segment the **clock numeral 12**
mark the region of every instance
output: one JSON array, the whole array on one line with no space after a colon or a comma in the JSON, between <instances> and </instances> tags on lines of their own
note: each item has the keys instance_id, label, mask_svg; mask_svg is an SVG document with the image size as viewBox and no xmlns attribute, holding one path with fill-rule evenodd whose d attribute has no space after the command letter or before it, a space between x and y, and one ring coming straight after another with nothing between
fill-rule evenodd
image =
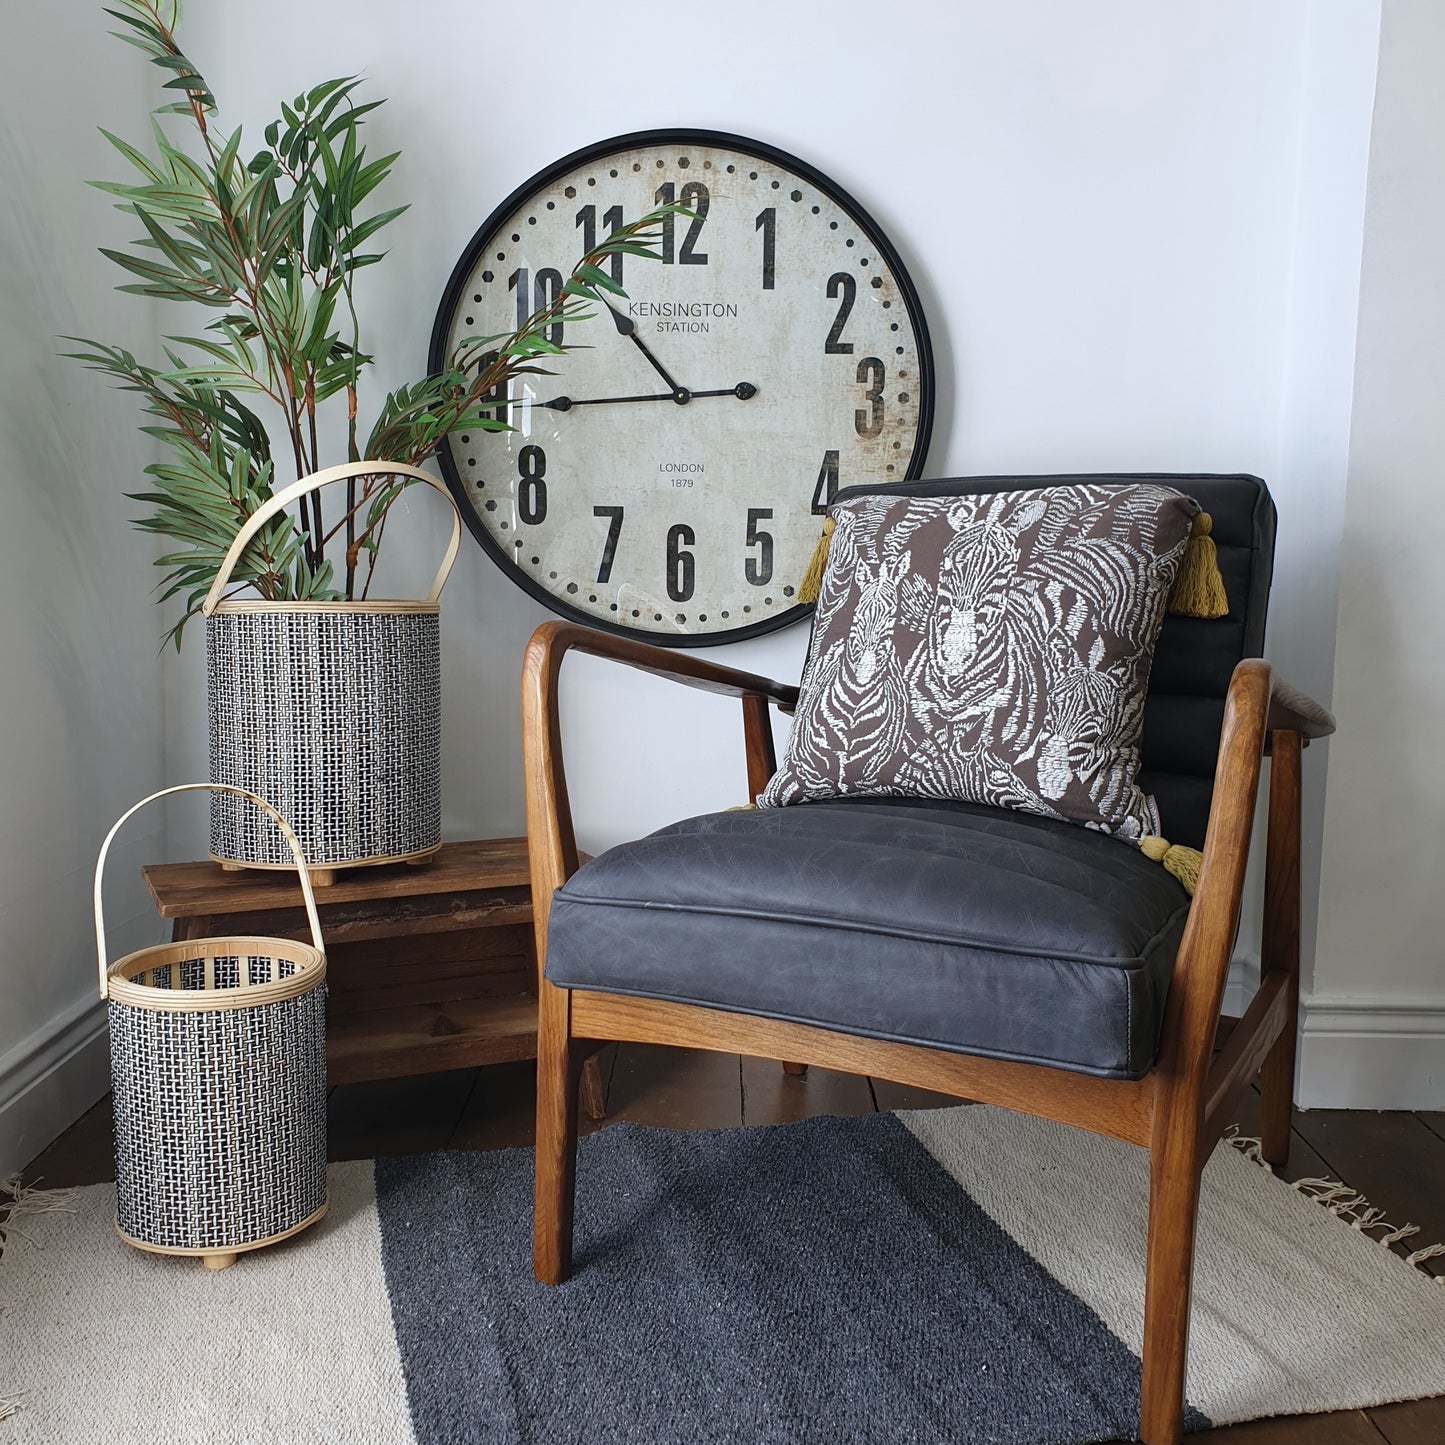
<instances>
[{"instance_id":1,"label":"clock numeral 12","mask_svg":"<svg viewBox=\"0 0 1445 1445\"><path fill-rule=\"evenodd\" d=\"M546 460L544 449L535 445L525 445L518 455L519 469L519 483L517 497L518 512L522 521L530 526L540 524L547 515Z\"/></svg>"},{"instance_id":2,"label":"clock numeral 12","mask_svg":"<svg viewBox=\"0 0 1445 1445\"><path fill-rule=\"evenodd\" d=\"M865 398L870 404L870 410L859 409L855 411L855 430L860 437L869 438L879 436L884 422L884 406L883 389L885 384L886 370L881 359L869 355L858 362L856 380L869 388L865 393Z\"/></svg>"},{"instance_id":3,"label":"clock numeral 12","mask_svg":"<svg viewBox=\"0 0 1445 1445\"><path fill-rule=\"evenodd\" d=\"M854 304L856 296L856 282L853 276L847 273L834 273L828 279L826 293L829 298L841 297L838 311L828 334L825 346L825 354L853 354L853 343L841 341L842 333Z\"/></svg>"},{"instance_id":4,"label":"clock numeral 12","mask_svg":"<svg viewBox=\"0 0 1445 1445\"><path fill-rule=\"evenodd\" d=\"M598 505L593 507L593 516L601 518L608 518L609 524L596 579L600 585L610 582L616 551L624 519L624 509L621 505L607 506Z\"/></svg>"},{"instance_id":5,"label":"clock numeral 12","mask_svg":"<svg viewBox=\"0 0 1445 1445\"><path fill-rule=\"evenodd\" d=\"M818 515L825 514L839 487L839 451L834 448L825 451L822 465L819 472L812 497L811 512Z\"/></svg>"},{"instance_id":6,"label":"clock numeral 12","mask_svg":"<svg viewBox=\"0 0 1445 1445\"><path fill-rule=\"evenodd\" d=\"M529 270L524 266L514 271L508 281L509 289L516 292L516 329L520 332L534 313L556 303L562 294L563 278L556 268L544 268L537 273L534 291L529 288ZM564 325L560 320L550 323L545 329L543 338L555 345L562 345Z\"/></svg>"},{"instance_id":7,"label":"clock numeral 12","mask_svg":"<svg viewBox=\"0 0 1445 1445\"><path fill-rule=\"evenodd\" d=\"M667 536L666 563L666 587L669 597L676 602L686 602L693 596L695 584L695 560L693 554L684 549L695 545L696 539L693 530L685 524L675 524L669 530Z\"/></svg>"},{"instance_id":8,"label":"clock numeral 12","mask_svg":"<svg viewBox=\"0 0 1445 1445\"><path fill-rule=\"evenodd\" d=\"M595 204L588 203L576 213L575 225L583 230L583 253L591 253L597 247L597 213ZM603 216L603 224L609 228L609 234L614 234L624 226L623 208L619 205L608 209ZM623 283L623 254L619 252L607 257L607 263L615 283L620 287Z\"/></svg>"},{"instance_id":9,"label":"clock numeral 12","mask_svg":"<svg viewBox=\"0 0 1445 1445\"><path fill-rule=\"evenodd\" d=\"M759 521L772 519L773 509L749 508L747 512L746 546L760 548L758 557L746 559L744 571L746 580L752 585L761 586L769 582L773 574L773 537L769 532L758 530L757 525Z\"/></svg>"},{"instance_id":10,"label":"clock numeral 12","mask_svg":"<svg viewBox=\"0 0 1445 1445\"><path fill-rule=\"evenodd\" d=\"M656 190L654 200L660 206L679 204L695 213L680 250L676 254L676 263L684 265L707 265L708 253L695 251L695 247L708 214L710 203L710 194L707 186L698 180L683 184L679 198L674 182L666 182ZM675 216L667 215L662 222L661 250L663 264L674 264Z\"/></svg>"},{"instance_id":11,"label":"clock numeral 12","mask_svg":"<svg viewBox=\"0 0 1445 1445\"><path fill-rule=\"evenodd\" d=\"M767 207L756 217L755 230L762 231L762 277L761 290L775 290L776 230L776 207Z\"/></svg>"}]
</instances>

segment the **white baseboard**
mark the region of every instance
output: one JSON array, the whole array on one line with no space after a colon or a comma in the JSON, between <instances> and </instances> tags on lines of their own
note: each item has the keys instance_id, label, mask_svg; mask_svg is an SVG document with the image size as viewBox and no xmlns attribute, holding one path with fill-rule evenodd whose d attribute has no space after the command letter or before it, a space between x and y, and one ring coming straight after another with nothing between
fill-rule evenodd
<instances>
[{"instance_id":1,"label":"white baseboard","mask_svg":"<svg viewBox=\"0 0 1445 1445\"><path fill-rule=\"evenodd\" d=\"M87 996L0 1057L0 1180L22 1168L105 1094L110 1085L109 1056L105 1004L97 998Z\"/></svg>"},{"instance_id":2,"label":"white baseboard","mask_svg":"<svg viewBox=\"0 0 1445 1445\"><path fill-rule=\"evenodd\" d=\"M1338 1108L1383 1110L1445 1110L1445 1001L1439 996L1380 996L1317 994L1301 1000L1303 1022L1296 1098L1301 1108Z\"/></svg>"}]
</instances>

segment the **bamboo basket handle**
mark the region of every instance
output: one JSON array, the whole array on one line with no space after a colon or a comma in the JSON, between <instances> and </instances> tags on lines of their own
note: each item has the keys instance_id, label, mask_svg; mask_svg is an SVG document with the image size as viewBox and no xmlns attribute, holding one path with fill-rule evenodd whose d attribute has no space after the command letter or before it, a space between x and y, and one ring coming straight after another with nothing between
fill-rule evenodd
<instances>
[{"instance_id":1,"label":"bamboo basket handle","mask_svg":"<svg viewBox=\"0 0 1445 1445\"><path fill-rule=\"evenodd\" d=\"M117 833L133 814L149 804L171 795L193 791L227 792L250 800L271 816L283 834L297 865L307 918L315 948L324 955L324 946L316 902L304 854L293 830L277 810L258 796L231 784L195 783L170 787L157 792L138 802L125 812L109 830L99 850L94 879L94 911L99 969L100 998L105 999L108 993L108 958L103 916L102 891L104 868L110 846Z\"/></svg>"},{"instance_id":2,"label":"bamboo basket handle","mask_svg":"<svg viewBox=\"0 0 1445 1445\"><path fill-rule=\"evenodd\" d=\"M246 546L266 522L298 498L332 482L354 477L387 473L406 476L425 483L440 493L447 501L452 513L452 533L444 555L425 602L437 602L457 556L461 539L461 516L446 486L426 472L410 464L387 461L361 461L336 466L316 472L289 485L271 497L253 513L237 534L223 560L200 611L209 618L221 600L223 591Z\"/></svg>"}]
</instances>

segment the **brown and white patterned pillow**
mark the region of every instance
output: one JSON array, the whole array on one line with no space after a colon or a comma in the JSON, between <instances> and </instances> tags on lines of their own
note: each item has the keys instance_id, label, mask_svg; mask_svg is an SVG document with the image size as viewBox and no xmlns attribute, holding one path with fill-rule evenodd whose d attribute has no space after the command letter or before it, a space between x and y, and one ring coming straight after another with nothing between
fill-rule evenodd
<instances>
[{"instance_id":1,"label":"brown and white patterned pillow","mask_svg":"<svg viewBox=\"0 0 1445 1445\"><path fill-rule=\"evenodd\" d=\"M955 497L860 496L833 505L835 523L795 719L784 762L757 801L762 808L842 796L890 795L969 801L1029 811L1133 838L1159 831L1153 803L1136 785L1143 710L1155 642L1198 504L1168 487L1141 483L1077 485Z\"/></svg>"}]
</instances>

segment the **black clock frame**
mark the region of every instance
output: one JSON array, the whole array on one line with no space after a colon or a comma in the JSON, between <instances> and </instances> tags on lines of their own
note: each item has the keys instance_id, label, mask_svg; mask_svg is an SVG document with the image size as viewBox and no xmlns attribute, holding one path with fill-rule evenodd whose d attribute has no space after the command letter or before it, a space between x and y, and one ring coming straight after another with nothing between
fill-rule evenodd
<instances>
[{"instance_id":1,"label":"black clock frame","mask_svg":"<svg viewBox=\"0 0 1445 1445\"><path fill-rule=\"evenodd\" d=\"M664 144L721 146L786 167L833 198L854 219L893 272L917 339L919 354L919 406L915 445L903 481L913 481L922 475L934 421L935 377L931 339L917 290L896 249L871 216L848 192L807 162L775 146L733 133L695 128L658 128L619 135L581 148L557 160L523 182L497 206L471 239L449 277L433 326L428 359L429 373L444 370L450 363L448 336L468 278L483 253L489 250L504 221L528 198L574 169L624 149ZM608 621L565 603L518 566L487 529L473 506L445 441L436 450L443 476L472 535L512 581L553 612L592 628L669 647L706 647L747 640L796 624L813 614L815 603L798 603L785 611L738 628L698 635L659 633Z\"/></svg>"}]
</instances>

